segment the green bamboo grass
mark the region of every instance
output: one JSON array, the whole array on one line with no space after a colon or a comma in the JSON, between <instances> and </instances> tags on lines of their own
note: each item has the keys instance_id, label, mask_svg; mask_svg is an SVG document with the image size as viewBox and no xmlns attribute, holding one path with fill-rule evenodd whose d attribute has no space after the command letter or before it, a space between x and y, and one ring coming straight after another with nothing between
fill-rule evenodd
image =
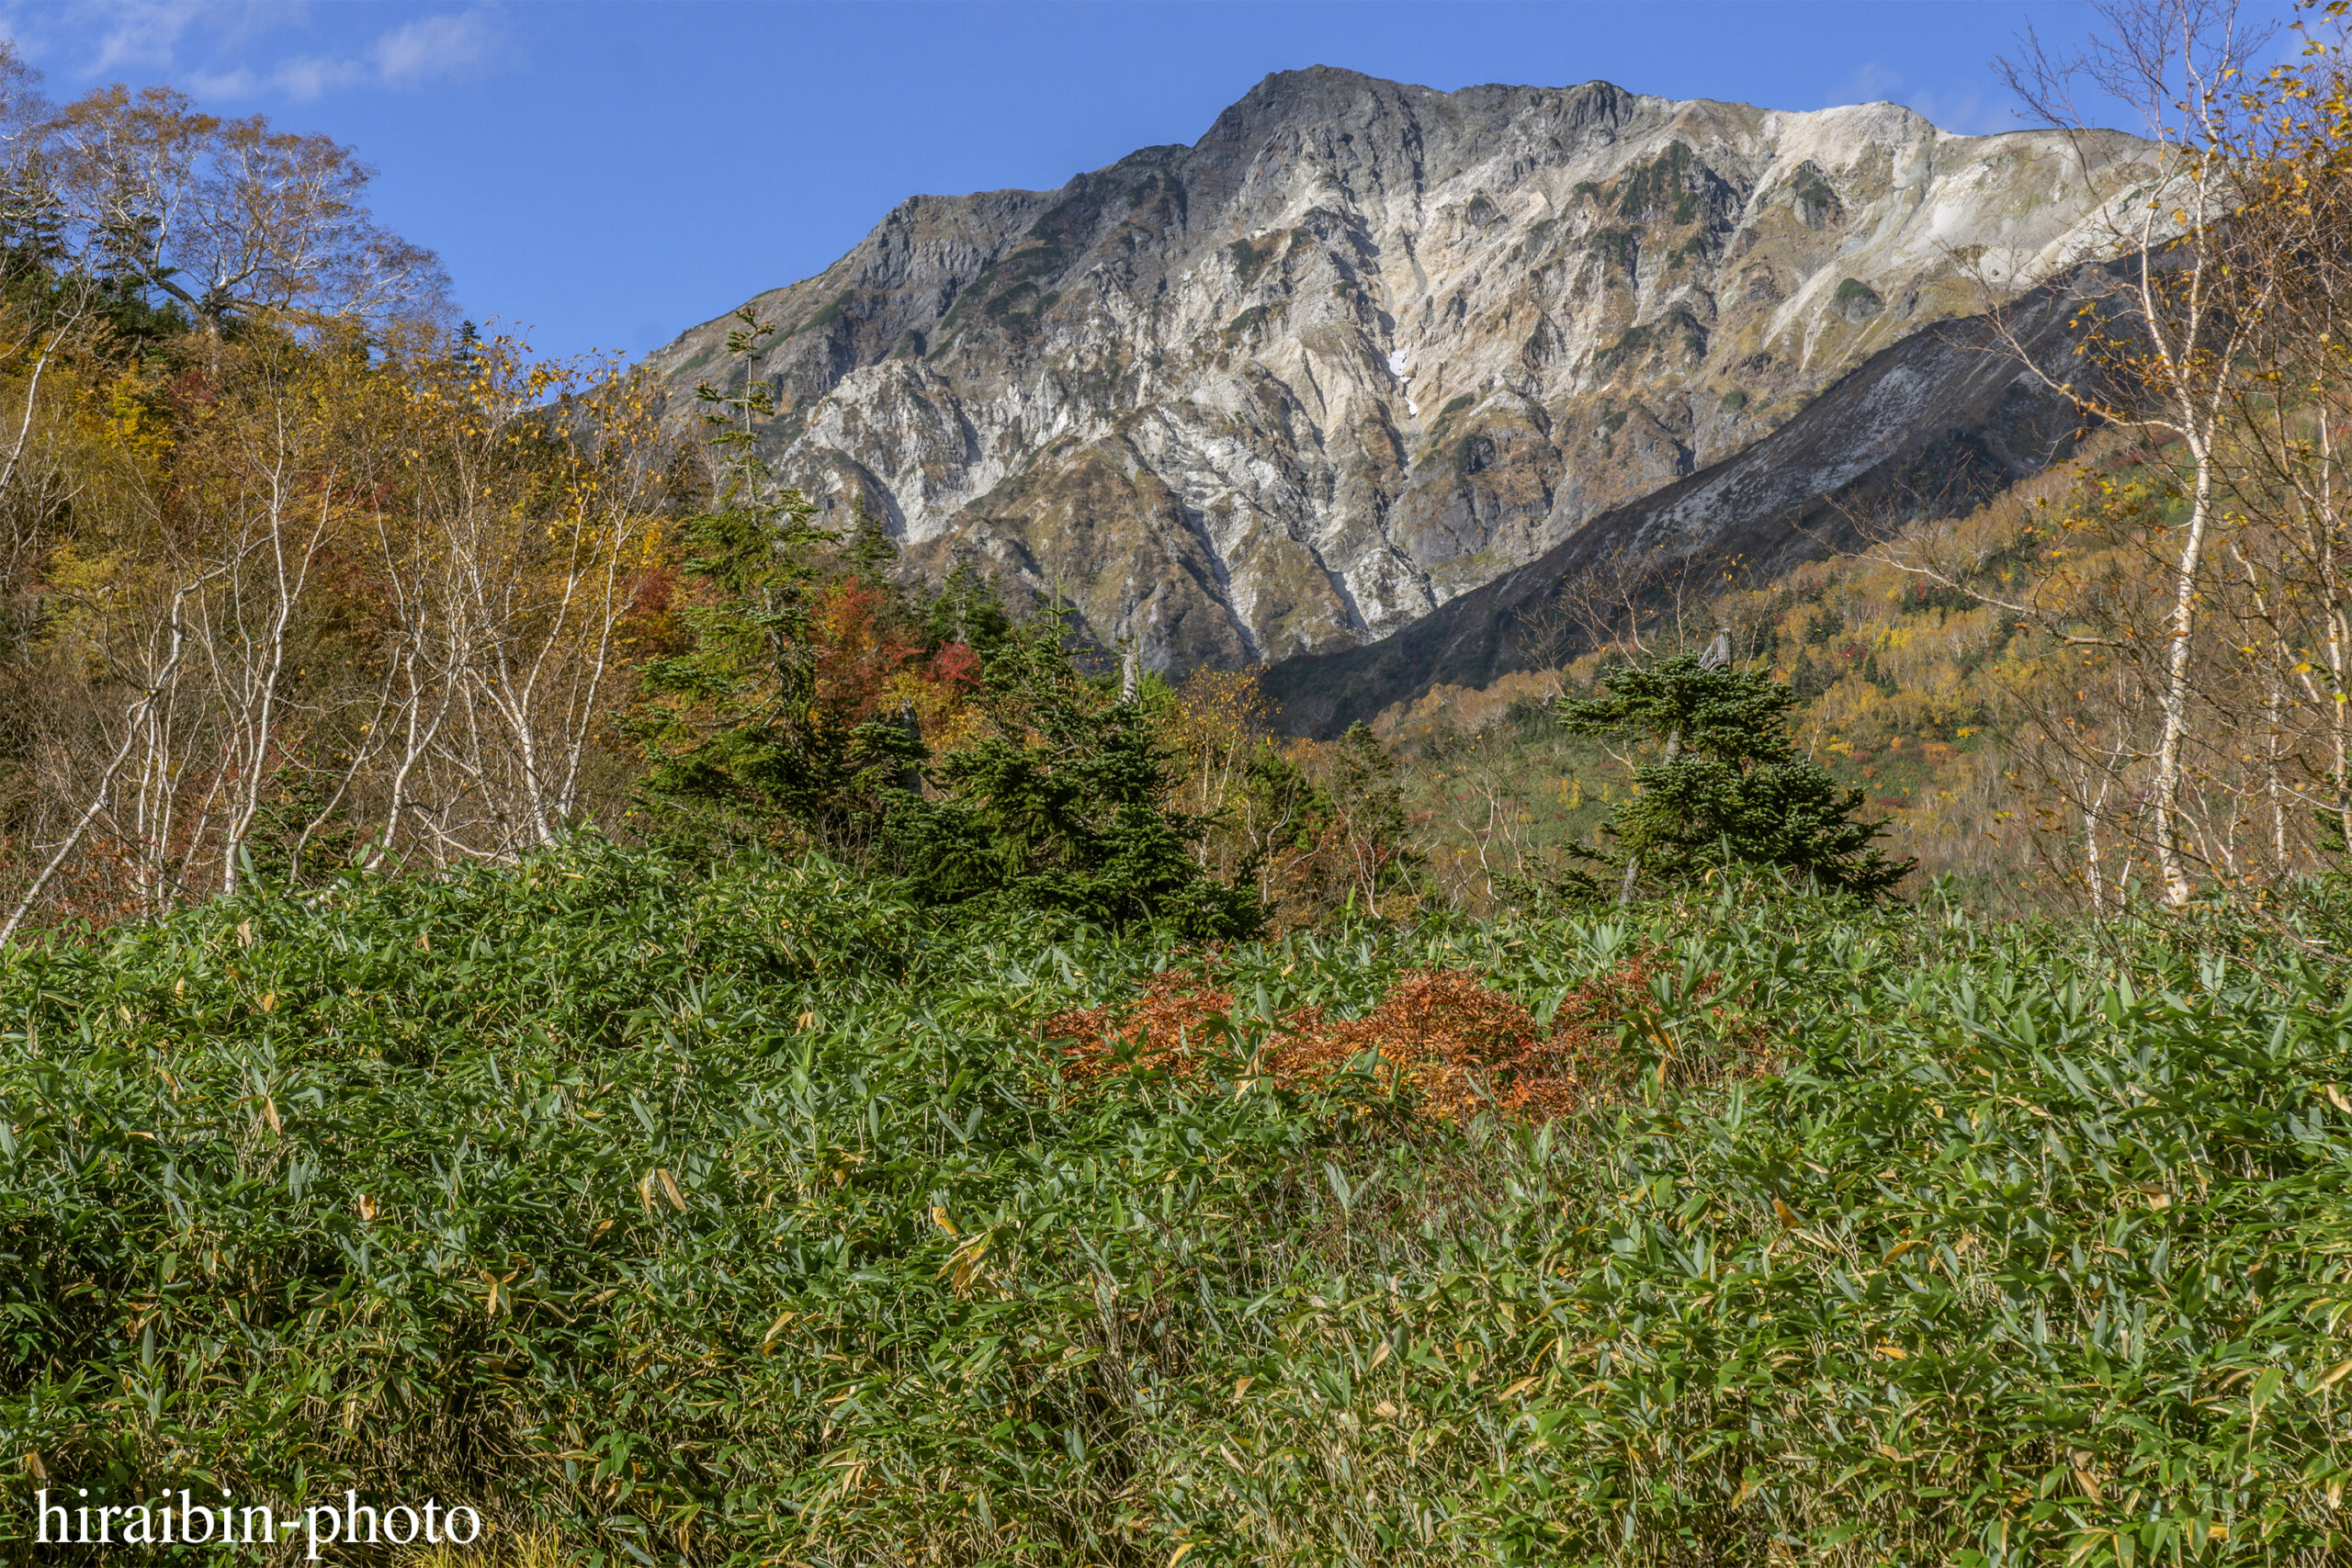
<instances>
[{"instance_id":1,"label":"green bamboo grass","mask_svg":"<svg viewBox=\"0 0 2352 1568\"><path fill-rule=\"evenodd\" d=\"M0 1531L21 1541L41 1483L123 1503L187 1484L295 1501L359 1491L470 1502L502 1540L605 1562L1183 1564L2324 1562L2344 1557L2352 1046L2340 976L2259 945L2142 932L2116 957L2068 929L1978 925L1940 906L1884 913L1746 889L1627 918L1358 927L1226 951L1222 1077L1065 1085L1036 1027L1055 1010L1121 998L1177 953L1073 927L941 925L821 863L697 871L586 842L506 872L339 886L312 905L263 894L0 963ZM1630 1092L1549 1127L1430 1125L1362 1080L1299 1096L1246 1076L1268 1020L1306 1003L1358 1012L1413 966L1470 967L1538 1012L1642 948L1663 952L1650 1020L1624 1030ZM1695 1091L1670 1058L1725 1056L1742 1037L1767 1043L1779 1074Z\"/></svg>"}]
</instances>

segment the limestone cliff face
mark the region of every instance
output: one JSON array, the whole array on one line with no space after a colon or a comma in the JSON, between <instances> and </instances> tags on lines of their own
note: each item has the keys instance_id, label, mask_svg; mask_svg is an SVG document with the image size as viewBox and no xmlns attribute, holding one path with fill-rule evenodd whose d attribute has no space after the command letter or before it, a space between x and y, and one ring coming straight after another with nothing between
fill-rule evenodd
<instances>
[{"instance_id":1,"label":"limestone cliff face","mask_svg":"<svg viewBox=\"0 0 2352 1568\"><path fill-rule=\"evenodd\" d=\"M1055 191L910 197L827 272L751 302L781 330L752 372L773 383L779 412L763 443L785 473L840 515L862 507L886 522L911 567L936 574L962 558L1075 603L1097 638L1135 637L1155 668L1235 664L1365 644L1557 547L1589 520L1751 446L1873 354L2090 250L2101 222L2067 148L2046 133L1958 138L1886 103L1802 114L1640 96L1598 82L1568 89L1482 86L1450 94L1320 68L1268 77L1192 145L1148 148ZM718 321L688 332L649 362L681 388L741 380ZM2102 153L2128 161L2138 145L2116 136Z\"/></svg>"}]
</instances>

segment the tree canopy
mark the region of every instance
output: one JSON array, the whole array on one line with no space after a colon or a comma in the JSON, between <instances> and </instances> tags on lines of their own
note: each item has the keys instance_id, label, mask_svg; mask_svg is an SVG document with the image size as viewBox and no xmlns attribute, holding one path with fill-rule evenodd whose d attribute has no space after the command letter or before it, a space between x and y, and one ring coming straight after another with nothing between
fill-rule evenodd
<instances>
[{"instance_id":1,"label":"tree canopy","mask_svg":"<svg viewBox=\"0 0 2352 1568\"><path fill-rule=\"evenodd\" d=\"M1915 862L1891 860L1871 842L1883 832L1883 822L1855 820L1863 793L1840 786L1817 762L1797 753L1788 739L1788 714L1801 702L1797 694L1760 673L1704 667L1700 655L1683 654L1608 672L1602 695L1563 698L1558 712L1565 726L1577 734L1659 746L1658 757L1635 768L1635 793L1618 806L1607 829L1619 852L1612 863L1633 871L1626 882L1672 884L1734 863L1770 865L1810 878L1826 889L1875 897L1912 871Z\"/></svg>"}]
</instances>

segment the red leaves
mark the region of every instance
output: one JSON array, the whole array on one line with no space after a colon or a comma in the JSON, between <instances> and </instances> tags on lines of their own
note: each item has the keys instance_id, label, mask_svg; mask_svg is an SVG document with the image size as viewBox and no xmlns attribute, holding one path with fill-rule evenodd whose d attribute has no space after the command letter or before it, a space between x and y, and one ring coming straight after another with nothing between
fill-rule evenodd
<instances>
[{"instance_id":1,"label":"red leaves","mask_svg":"<svg viewBox=\"0 0 2352 1568\"><path fill-rule=\"evenodd\" d=\"M977 692L980 684L980 661L976 652L964 643L948 643L940 648L931 660L931 679L934 684L968 692Z\"/></svg>"}]
</instances>

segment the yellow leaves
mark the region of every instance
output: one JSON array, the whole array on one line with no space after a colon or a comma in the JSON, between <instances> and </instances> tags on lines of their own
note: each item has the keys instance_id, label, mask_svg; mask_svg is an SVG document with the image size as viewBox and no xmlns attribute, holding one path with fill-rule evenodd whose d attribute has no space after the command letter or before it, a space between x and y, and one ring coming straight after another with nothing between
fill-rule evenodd
<instances>
[{"instance_id":1,"label":"yellow leaves","mask_svg":"<svg viewBox=\"0 0 2352 1568\"><path fill-rule=\"evenodd\" d=\"M977 1282L987 1278L986 1262L992 1247L993 1231L984 1230L975 1233L959 1243L939 1272L940 1276L948 1279L953 1292L959 1296L970 1294Z\"/></svg>"},{"instance_id":2,"label":"yellow leaves","mask_svg":"<svg viewBox=\"0 0 2352 1568\"><path fill-rule=\"evenodd\" d=\"M656 1168L647 1173L638 1185L641 1206L649 1215L655 1212L653 1193L657 1184L664 1196L676 1211L684 1213L687 1206L681 1190L670 1171L663 1168Z\"/></svg>"}]
</instances>

